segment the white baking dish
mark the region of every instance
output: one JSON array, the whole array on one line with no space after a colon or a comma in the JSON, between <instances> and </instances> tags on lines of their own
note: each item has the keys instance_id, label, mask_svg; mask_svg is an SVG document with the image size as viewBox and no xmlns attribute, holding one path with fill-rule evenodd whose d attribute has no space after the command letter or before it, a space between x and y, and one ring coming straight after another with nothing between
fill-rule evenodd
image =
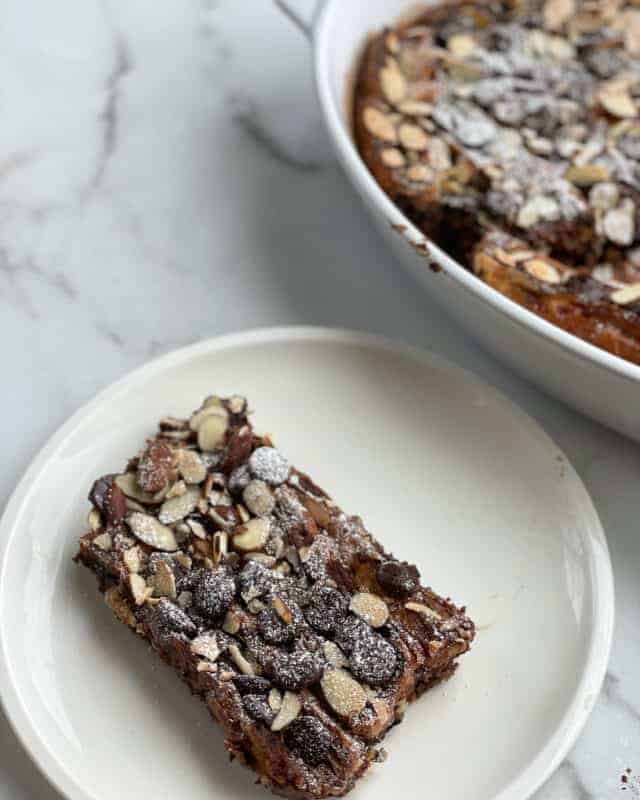
<instances>
[{"instance_id":1,"label":"white baking dish","mask_svg":"<svg viewBox=\"0 0 640 800\"><path fill-rule=\"evenodd\" d=\"M316 86L328 131L341 164L397 258L474 338L510 366L538 385L581 411L640 441L640 413L636 406L640 399L640 368L567 333L514 303L476 278L439 248L427 242L422 234L391 201L377 184L360 158L351 136L346 99L355 64L367 34L391 23L406 11L411 3L407 0L324 0L311 15L301 12L302 0L277 3L308 36L312 46ZM442 268L439 272L429 268L429 257Z\"/></svg>"}]
</instances>

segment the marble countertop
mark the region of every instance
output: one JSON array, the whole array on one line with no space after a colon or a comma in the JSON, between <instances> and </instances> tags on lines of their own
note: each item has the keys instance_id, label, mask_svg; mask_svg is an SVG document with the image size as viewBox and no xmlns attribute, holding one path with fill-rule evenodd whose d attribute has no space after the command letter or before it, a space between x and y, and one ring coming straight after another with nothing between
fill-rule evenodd
<instances>
[{"instance_id":1,"label":"marble countertop","mask_svg":"<svg viewBox=\"0 0 640 800\"><path fill-rule=\"evenodd\" d=\"M266 0L247 4L226 0L62 0L58 3L6 0L0 13L0 311L3 370L0 506L5 504L19 476L49 436L76 409L107 384L152 357L201 338L251 327L295 323L334 325L381 332L442 354L499 387L537 419L569 456L592 495L608 535L616 578L617 624L610 669L593 715L573 752L537 796L538 800L640 797L640 537L637 503L640 469L640 447L570 411L506 371L465 337L392 261L332 156L314 100L307 43ZM53 800L56 795L23 752L0 713L0 800ZM633 770L626 785L620 779L627 767Z\"/></svg>"}]
</instances>

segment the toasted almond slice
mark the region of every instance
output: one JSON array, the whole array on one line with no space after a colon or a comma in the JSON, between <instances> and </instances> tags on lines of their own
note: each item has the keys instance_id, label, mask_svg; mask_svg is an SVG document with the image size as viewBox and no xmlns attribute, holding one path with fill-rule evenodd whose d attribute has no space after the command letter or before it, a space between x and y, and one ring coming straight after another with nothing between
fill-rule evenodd
<instances>
[{"instance_id":1,"label":"toasted almond slice","mask_svg":"<svg viewBox=\"0 0 640 800\"><path fill-rule=\"evenodd\" d=\"M206 401L202 408L195 412L191 417L189 421L189 426L192 431L198 431L205 419L211 416L216 416L227 421L229 415L227 409L218 402L219 398L213 398L209 401Z\"/></svg>"},{"instance_id":2,"label":"toasted almond slice","mask_svg":"<svg viewBox=\"0 0 640 800\"><path fill-rule=\"evenodd\" d=\"M253 666L242 654L236 644L230 644L228 650L232 659L241 672L246 675L255 675L255 670Z\"/></svg>"},{"instance_id":3,"label":"toasted almond slice","mask_svg":"<svg viewBox=\"0 0 640 800\"><path fill-rule=\"evenodd\" d=\"M429 138L422 128L417 125L406 122L399 125L398 134L400 142L407 150L421 151L426 150L429 144Z\"/></svg>"},{"instance_id":4,"label":"toasted almond slice","mask_svg":"<svg viewBox=\"0 0 640 800\"><path fill-rule=\"evenodd\" d=\"M406 177L413 182L424 182L432 180L434 176L433 170L421 163L417 163L410 166L406 171Z\"/></svg>"},{"instance_id":5,"label":"toasted almond slice","mask_svg":"<svg viewBox=\"0 0 640 800\"><path fill-rule=\"evenodd\" d=\"M404 166L406 162L406 160L402 152L398 148L390 147L381 151L380 156L382 163L389 168L396 168Z\"/></svg>"},{"instance_id":6,"label":"toasted almond slice","mask_svg":"<svg viewBox=\"0 0 640 800\"><path fill-rule=\"evenodd\" d=\"M227 633L231 635L235 635L240 629L240 619L237 614L229 610L226 614L224 621L222 625L222 630Z\"/></svg>"},{"instance_id":7,"label":"toasted almond slice","mask_svg":"<svg viewBox=\"0 0 640 800\"><path fill-rule=\"evenodd\" d=\"M203 634L192 641L190 646L191 652L204 658L211 662L215 662L221 653L217 639L214 635Z\"/></svg>"},{"instance_id":8,"label":"toasted almond slice","mask_svg":"<svg viewBox=\"0 0 640 800\"><path fill-rule=\"evenodd\" d=\"M178 522L194 511L200 499L200 493L198 489L190 488L182 495L166 500L159 509L158 518L162 524L169 525Z\"/></svg>"},{"instance_id":9,"label":"toasted almond slice","mask_svg":"<svg viewBox=\"0 0 640 800\"><path fill-rule=\"evenodd\" d=\"M464 59L470 56L474 51L476 47L476 44L473 38L467 34L462 33L452 35L447 42L447 48L452 55L456 58Z\"/></svg>"},{"instance_id":10,"label":"toasted almond slice","mask_svg":"<svg viewBox=\"0 0 640 800\"><path fill-rule=\"evenodd\" d=\"M431 619L440 620L441 616L438 612L423 604L418 603L414 602L407 602L404 607L408 610L419 614L427 618Z\"/></svg>"},{"instance_id":11,"label":"toasted almond slice","mask_svg":"<svg viewBox=\"0 0 640 800\"><path fill-rule=\"evenodd\" d=\"M290 624L293 618L291 611L281 598L274 594L272 601L272 607L276 613L285 624Z\"/></svg>"},{"instance_id":12,"label":"toasted almond slice","mask_svg":"<svg viewBox=\"0 0 640 800\"><path fill-rule=\"evenodd\" d=\"M178 549L178 545L173 531L153 516L139 512L133 512L127 516L126 521L131 530L138 539L148 545L156 549L166 551L174 551Z\"/></svg>"},{"instance_id":13,"label":"toasted almond slice","mask_svg":"<svg viewBox=\"0 0 640 800\"><path fill-rule=\"evenodd\" d=\"M557 269L553 266L541 259L533 258L524 265L525 270L531 275L542 282L553 284L557 284L561 283L561 277Z\"/></svg>"},{"instance_id":14,"label":"toasted almond slice","mask_svg":"<svg viewBox=\"0 0 640 800\"><path fill-rule=\"evenodd\" d=\"M205 480L207 473L206 468L199 455L195 451L179 448L176 453L177 466L179 471L187 484L198 484Z\"/></svg>"},{"instance_id":15,"label":"toasted almond slice","mask_svg":"<svg viewBox=\"0 0 640 800\"><path fill-rule=\"evenodd\" d=\"M105 532L97 536L92 540L92 544L104 551L111 551L113 545L113 541L111 535Z\"/></svg>"},{"instance_id":16,"label":"toasted almond slice","mask_svg":"<svg viewBox=\"0 0 640 800\"><path fill-rule=\"evenodd\" d=\"M610 295L610 299L615 303L619 305L626 305L634 303L640 300L640 283L634 283L617 290Z\"/></svg>"},{"instance_id":17,"label":"toasted almond slice","mask_svg":"<svg viewBox=\"0 0 640 800\"><path fill-rule=\"evenodd\" d=\"M637 116L638 109L629 92L627 84L623 82L612 81L603 85L600 89L597 96L600 103L605 110L614 116L620 118L631 118Z\"/></svg>"},{"instance_id":18,"label":"toasted almond slice","mask_svg":"<svg viewBox=\"0 0 640 800\"><path fill-rule=\"evenodd\" d=\"M398 111L408 116L418 116L418 117L430 115L433 109L433 105L425 101L415 100L405 100L397 106Z\"/></svg>"},{"instance_id":19,"label":"toasted almond slice","mask_svg":"<svg viewBox=\"0 0 640 800\"><path fill-rule=\"evenodd\" d=\"M283 698L281 693L278 689L274 687L269 691L267 700L270 707L276 713L280 710L282 706L282 702Z\"/></svg>"},{"instance_id":20,"label":"toasted almond slice","mask_svg":"<svg viewBox=\"0 0 640 800\"><path fill-rule=\"evenodd\" d=\"M555 31L560 29L567 22L568 22L575 13L575 0L546 0L543 10L543 16L545 27L550 30Z\"/></svg>"},{"instance_id":21,"label":"toasted almond slice","mask_svg":"<svg viewBox=\"0 0 640 800\"><path fill-rule=\"evenodd\" d=\"M148 596L149 596L150 590L145 581L144 578L136 573L130 573L128 577L129 584L135 603L139 606L143 604Z\"/></svg>"},{"instance_id":22,"label":"toasted almond slice","mask_svg":"<svg viewBox=\"0 0 640 800\"><path fill-rule=\"evenodd\" d=\"M262 549L268 540L270 528L270 523L268 519L262 518L254 518L235 529L233 537L233 546L237 549L245 552L258 551Z\"/></svg>"},{"instance_id":23,"label":"toasted almond slice","mask_svg":"<svg viewBox=\"0 0 640 800\"><path fill-rule=\"evenodd\" d=\"M383 599L377 595L367 592L357 592L351 599L349 608L354 613L374 628L380 627L387 622L389 615L389 610L387 605Z\"/></svg>"},{"instance_id":24,"label":"toasted almond slice","mask_svg":"<svg viewBox=\"0 0 640 800\"><path fill-rule=\"evenodd\" d=\"M136 473L132 472L128 472L117 476L114 481L127 497L137 501L146 505L154 503L154 494L145 491L140 488L137 481Z\"/></svg>"},{"instance_id":25,"label":"toasted almond slice","mask_svg":"<svg viewBox=\"0 0 640 800\"><path fill-rule=\"evenodd\" d=\"M282 699L281 707L271 725L271 731L276 732L284 729L297 718L301 710L301 703L298 695L290 691L286 691Z\"/></svg>"},{"instance_id":26,"label":"toasted almond slice","mask_svg":"<svg viewBox=\"0 0 640 800\"><path fill-rule=\"evenodd\" d=\"M347 661L338 645L329 640L324 643L323 649L324 655L329 664L335 667L340 668L347 666Z\"/></svg>"},{"instance_id":27,"label":"toasted almond slice","mask_svg":"<svg viewBox=\"0 0 640 800\"><path fill-rule=\"evenodd\" d=\"M335 668L326 671L320 682L325 699L334 711L343 718L349 718L359 713L366 705L367 697L363 688L346 670Z\"/></svg>"},{"instance_id":28,"label":"toasted almond slice","mask_svg":"<svg viewBox=\"0 0 640 800\"><path fill-rule=\"evenodd\" d=\"M383 141L393 143L397 142L397 136L395 127L389 116L380 110L372 106L366 106L363 112L363 124L370 134Z\"/></svg>"},{"instance_id":29,"label":"toasted almond slice","mask_svg":"<svg viewBox=\"0 0 640 800\"><path fill-rule=\"evenodd\" d=\"M99 530L102 526L102 521L100 513L97 508L92 508L88 515L87 522L92 533Z\"/></svg>"},{"instance_id":30,"label":"toasted almond slice","mask_svg":"<svg viewBox=\"0 0 640 800\"><path fill-rule=\"evenodd\" d=\"M229 397L227 403L228 407L232 414L241 414L245 412L247 408L247 401L245 397L240 395L234 395Z\"/></svg>"},{"instance_id":31,"label":"toasted almond slice","mask_svg":"<svg viewBox=\"0 0 640 800\"><path fill-rule=\"evenodd\" d=\"M139 547L135 546L124 551L122 557L124 563L127 569L131 573L138 573L141 567L140 552Z\"/></svg>"},{"instance_id":32,"label":"toasted almond slice","mask_svg":"<svg viewBox=\"0 0 640 800\"><path fill-rule=\"evenodd\" d=\"M202 451L209 452L219 449L223 445L228 427L228 419L224 416L217 414L210 414L204 418L199 426L197 434L198 438L198 445Z\"/></svg>"},{"instance_id":33,"label":"toasted almond slice","mask_svg":"<svg viewBox=\"0 0 640 800\"><path fill-rule=\"evenodd\" d=\"M565 179L580 187L587 187L599 182L608 180L610 176L609 170L603 165L590 163L582 165L573 165L568 168L564 175Z\"/></svg>"},{"instance_id":34,"label":"toasted almond slice","mask_svg":"<svg viewBox=\"0 0 640 800\"><path fill-rule=\"evenodd\" d=\"M217 531L213 537L213 559L215 564L219 564L227 554L228 550L228 534L224 531Z\"/></svg>"},{"instance_id":35,"label":"toasted almond slice","mask_svg":"<svg viewBox=\"0 0 640 800\"><path fill-rule=\"evenodd\" d=\"M391 105L395 105L405 97L407 92L407 83L396 61L392 58L388 58L386 66L381 69L379 75L380 83L383 94L385 98Z\"/></svg>"},{"instance_id":36,"label":"toasted almond slice","mask_svg":"<svg viewBox=\"0 0 640 800\"><path fill-rule=\"evenodd\" d=\"M155 574L149 578L149 583L153 590L154 596L159 597L168 597L173 600L177 597L175 577L171 569L167 563L163 561L158 561Z\"/></svg>"}]
</instances>

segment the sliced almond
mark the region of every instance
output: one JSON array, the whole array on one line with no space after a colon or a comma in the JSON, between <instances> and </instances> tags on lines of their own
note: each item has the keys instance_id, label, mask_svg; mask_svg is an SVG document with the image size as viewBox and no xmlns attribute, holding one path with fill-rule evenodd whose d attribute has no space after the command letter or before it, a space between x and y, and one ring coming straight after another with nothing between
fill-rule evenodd
<instances>
[{"instance_id":1,"label":"sliced almond","mask_svg":"<svg viewBox=\"0 0 640 800\"><path fill-rule=\"evenodd\" d=\"M462 33L452 35L447 42L447 48L452 55L456 58L464 59L470 56L474 51L476 47L476 44L473 38L467 34Z\"/></svg>"},{"instance_id":2,"label":"sliced almond","mask_svg":"<svg viewBox=\"0 0 640 800\"><path fill-rule=\"evenodd\" d=\"M389 615L389 610L385 601L377 595L367 592L357 592L351 599L349 608L354 613L374 628L380 627L387 622Z\"/></svg>"},{"instance_id":3,"label":"sliced almond","mask_svg":"<svg viewBox=\"0 0 640 800\"><path fill-rule=\"evenodd\" d=\"M263 480L253 479L245 488L243 492L243 499L246 506L253 515L261 517L269 515L273 510L275 506L275 499L268 485Z\"/></svg>"},{"instance_id":4,"label":"sliced almond","mask_svg":"<svg viewBox=\"0 0 640 800\"><path fill-rule=\"evenodd\" d=\"M227 633L231 635L235 635L240 629L240 619L238 615L232 611L228 611L223 622L222 626L222 630Z\"/></svg>"},{"instance_id":5,"label":"sliced almond","mask_svg":"<svg viewBox=\"0 0 640 800\"><path fill-rule=\"evenodd\" d=\"M166 525L175 523L183 519L195 510L200 498L200 493L198 489L190 488L182 495L166 500L160 508L158 515L160 522Z\"/></svg>"},{"instance_id":6,"label":"sliced almond","mask_svg":"<svg viewBox=\"0 0 640 800\"><path fill-rule=\"evenodd\" d=\"M206 416L199 426L197 434L199 448L206 452L210 452L220 448L224 443L225 438L228 427L228 421L226 417L217 414Z\"/></svg>"},{"instance_id":7,"label":"sliced almond","mask_svg":"<svg viewBox=\"0 0 640 800\"><path fill-rule=\"evenodd\" d=\"M586 164L582 165L573 165L567 169L564 175L565 179L578 186L583 187L587 187L599 182L608 180L610 176L609 170L604 165L594 164Z\"/></svg>"},{"instance_id":8,"label":"sliced almond","mask_svg":"<svg viewBox=\"0 0 640 800\"><path fill-rule=\"evenodd\" d=\"M107 605L122 622L135 630L137 625L137 620L134 614L131 610L128 601L122 594L118 585L109 587L105 592L104 598Z\"/></svg>"},{"instance_id":9,"label":"sliced almond","mask_svg":"<svg viewBox=\"0 0 640 800\"><path fill-rule=\"evenodd\" d=\"M407 602L404 607L408 610L421 615L429 619L440 620L441 616L438 612L423 604L412 602Z\"/></svg>"},{"instance_id":10,"label":"sliced almond","mask_svg":"<svg viewBox=\"0 0 640 800\"><path fill-rule=\"evenodd\" d=\"M323 644L323 652L326 659L333 667L340 668L347 666L347 661L339 646L333 642L328 640Z\"/></svg>"},{"instance_id":11,"label":"sliced almond","mask_svg":"<svg viewBox=\"0 0 640 800\"><path fill-rule=\"evenodd\" d=\"M524 266L525 270L531 275L542 282L553 284L557 284L561 283L561 277L557 269L543 260L534 258L526 263Z\"/></svg>"},{"instance_id":12,"label":"sliced almond","mask_svg":"<svg viewBox=\"0 0 640 800\"><path fill-rule=\"evenodd\" d=\"M406 171L406 177L413 182L426 182L432 180L434 176L433 170L423 164L419 163L410 166Z\"/></svg>"},{"instance_id":13,"label":"sliced almond","mask_svg":"<svg viewBox=\"0 0 640 800\"><path fill-rule=\"evenodd\" d=\"M257 551L262 549L268 540L270 528L270 523L268 519L262 518L255 518L236 528L233 537L233 546L237 549L246 552Z\"/></svg>"},{"instance_id":14,"label":"sliced almond","mask_svg":"<svg viewBox=\"0 0 640 800\"><path fill-rule=\"evenodd\" d=\"M429 143L429 138L422 128L412 123L405 122L400 125L398 131L398 136L401 144L408 150L420 151L427 150Z\"/></svg>"},{"instance_id":15,"label":"sliced almond","mask_svg":"<svg viewBox=\"0 0 640 800\"><path fill-rule=\"evenodd\" d=\"M191 569L193 564L192 560L189 556L184 553L179 553L176 554L175 558L178 563L186 569Z\"/></svg>"},{"instance_id":16,"label":"sliced almond","mask_svg":"<svg viewBox=\"0 0 640 800\"><path fill-rule=\"evenodd\" d=\"M282 707L282 702L283 698L281 693L278 689L274 687L269 691L267 701L271 710L277 713Z\"/></svg>"},{"instance_id":17,"label":"sliced almond","mask_svg":"<svg viewBox=\"0 0 640 800\"><path fill-rule=\"evenodd\" d=\"M380 156L382 163L389 168L396 168L404 166L406 162L406 160L402 152L398 148L390 147L381 151Z\"/></svg>"},{"instance_id":18,"label":"sliced almond","mask_svg":"<svg viewBox=\"0 0 640 800\"><path fill-rule=\"evenodd\" d=\"M238 646L234 644L230 644L228 650L232 659L238 668L243 674L250 675L255 675L255 670L253 666L241 653Z\"/></svg>"},{"instance_id":19,"label":"sliced almond","mask_svg":"<svg viewBox=\"0 0 640 800\"><path fill-rule=\"evenodd\" d=\"M277 715L271 725L271 731L276 732L284 729L296 719L301 711L301 703L298 695L290 691L286 691L283 696L281 705Z\"/></svg>"},{"instance_id":20,"label":"sliced almond","mask_svg":"<svg viewBox=\"0 0 640 800\"><path fill-rule=\"evenodd\" d=\"M291 611L281 598L274 594L272 601L272 607L276 613L285 624L290 624L293 618Z\"/></svg>"},{"instance_id":21,"label":"sliced almond","mask_svg":"<svg viewBox=\"0 0 640 800\"><path fill-rule=\"evenodd\" d=\"M575 13L575 0L547 0L544 5L543 12L544 23L546 28L553 31L559 30L564 24L568 22Z\"/></svg>"},{"instance_id":22,"label":"sliced almond","mask_svg":"<svg viewBox=\"0 0 640 800\"><path fill-rule=\"evenodd\" d=\"M187 490L186 483L182 480L178 480L170 486L165 495L165 499L170 499L176 497L182 496Z\"/></svg>"},{"instance_id":23,"label":"sliced almond","mask_svg":"<svg viewBox=\"0 0 640 800\"><path fill-rule=\"evenodd\" d=\"M136 473L132 472L128 472L117 476L114 481L126 496L146 505L154 503L154 494L142 490L138 484Z\"/></svg>"},{"instance_id":24,"label":"sliced almond","mask_svg":"<svg viewBox=\"0 0 640 800\"><path fill-rule=\"evenodd\" d=\"M410 100L405 100L397 106L398 110L402 113L408 116L415 116L419 117L424 116L429 116L433 109L433 105L425 101L415 100L408 99Z\"/></svg>"},{"instance_id":25,"label":"sliced almond","mask_svg":"<svg viewBox=\"0 0 640 800\"><path fill-rule=\"evenodd\" d=\"M363 124L370 134L383 141L393 143L397 142L397 136L395 127L392 121L388 115L373 106L366 106L363 112Z\"/></svg>"},{"instance_id":26,"label":"sliced almond","mask_svg":"<svg viewBox=\"0 0 640 800\"><path fill-rule=\"evenodd\" d=\"M211 402L208 406L205 400L205 404L203 407L193 414L189 421L189 426L192 431L198 432L205 419L211 416L218 417L225 420L228 420L228 411L224 406Z\"/></svg>"},{"instance_id":27,"label":"sliced almond","mask_svg":"<svg viewBox=\"0 0 640 800\"><path fill-rule=\"evenodd\" d=\"M382 92L385 98L391 105L395 105L405 97L407 92L407 83L396 61L392 58L388 58L386 66L380 70L379 77Z\"/></svg>"},{"instance_id":28,"label":"sliced almond","mask_svg":"<svg viewBox=\"0 0 640 800\"><path fill-rule=\"evenodd\" d=\"M88 515L87 521L89 528L91 532L95 532L99 530L102 526L102 521L100 513L97 508L92 508Z\"/></svg>"},{"instance_id":29,"label":"sliced almond","mask_svg":"<svg viewBox=\"0 0 640 800\"><path fill-rule=\"evenodd\" d=\"M193 519L188 519L186 522L187 527L190 532L199 539L204 540L208 538L208 534L206 529L202 523L197 520Z\"/></svg>"},{"instance_id":30,"label":"sliced almond","mask_svg":"<svg viewBox=\"0 0 640 800\"><path fill-rule=\"evenodd\" d=\"M105 532L97 536L92 540L92 544L104 551L111 551L113 545L113 541L111 535Z\"/></svg>"},{"instance_id":31,"label":"sliced almond","mask_svg":"<svg viewBox=\"0 0 640 800\"><path fill-rule=\"evenodd\" d=\"M175 577L171 569L167 563L163 561L158 561L155 574L149 578L149 584L153 590L154 596L159 597L167 597L173 600L177 597L176 590L176 584Z\"/></svg>"},{"instance_id":32,"label":"sliced almond","mask_svg":"<svg viewBox=\"0 0 640 800\"><path fill-rule=\"evenodd\" d=\"M240 395L234 395L229 397L227 403L228 407L232 414L241 414L245 412L247 408L247 402L246 398Z\"/></svg>"},{"instance_id":33,"label":"sliced almond","mask_svg":"<svg viewBox=\"0 0 640 800\"><path fill-rule=\"evenodd\" d=\"M124 563L127 569L131 573L138 573L141 567L140 551L138 547L135 546L124 551L122 557Z\"/></svg>"},{"instance_id":34,"label":"sliced almond","mask_svg":"<svg viewBox=\"0 0 640 800\"><path fill-rule=\"evenodd\" d=\"M205 480L207 473L206 467L198 454L194 451L181 448L176 453L177 466L179 471L187 484L198 484Z\"/></svg>"},{"instance_id":35,"label":"sliced almond","mask_svg":"<svg viewBox=\"0 0 640 800\"><path fill-rule=\"evenodd\" d=\"M276 558L263 552L250 552L245 554L245 559L248 561L254 561L263 565L268 568L273 568L276 564Z\"/></svg>"},{"instance_id":36,"label":"sliced almond","mask_svg":"<svg viewBox=\"0 0 640 800\"><path fill-rule=\"evenodd\" d=\"M213 558L215 565L221 562L228 553L228 534L224 531L217 531L213 537Z\"/></svg>"},{"instance_id":37,"label":"sliced almond","mask_svg":"<svg viewBox=\"0 0 640 800\"><path fill-rule=\"evenodd\" d=\"M617 290L610 295L610 299L615 303L619 305L626 305L634 303L640 300L640 283L634 283Z\"/></svg>"},{"instance_id":38,"label":"sliced almond","mask_svg":"<svg viewBox=\"0 0 640 800\"><path fill-rule=\"evenodd\" d=\"M626 52L630 55L636 57L640 56L640 11L629 11L625 14L624 21L624 44Z\"/></svg>"},{"instance_id":39,"label":"sliced almond","mask_svg":"<svg viewBox=\"0 0 640 800\"><path fill-rule=\"evenodd\" d=\"M151 590L147 585L143 577L135 573L130 573L128 577L129 584L134 601L138 606L142 605L150 594Z\"/></svg>"},{"instance_id":40,"label":"sliced almond","mask_svg":"<svg viewBox=\"0 0 640 800\"><path fill-rule=\"evenodd\" d=\"M132 512L125 520L133 533L139 540L152 547L159 550L170 551L174 551L178 549L177 542L173 531L153 516L139 512Z\"/></svg>"},{"instance_id":41,"label":"sliced almond","mask_svg":"<svg viewBox=\"0 0 640 800\"><path fill-rule=\"evenodd\" d=\"M600 89L597 96L600 103L605 110L614 116L620 118L631 118L637 116L638 110L635 103L630 95L627 83L622 81L612 81L603 85Z\"/></svg>"},{"instance_id":42,"label":"sliced almond","mask_svg":"<svg viewBox=\"0 0 640 800\"><path fill-rule=\"evenodd\" d=\"M320 682L325 699L334 711L340 716L347 719L359 713L366 705L367 697L363 688L346 670L335 668L326 671Z\"/></svg>"},{"instance_id":43,"label":"sliced almond","mask_svg":"<svg viewBox=\"0 0 640 800\"><path fill-rule=\"evenodd\" d=\"M218 644L217 639L214 635L210 635L204 634L196 638L191 642L190 647L191 652L206 659L211 662L215 662L219 656L221 651Z\"/></svg>"}]
</instances>

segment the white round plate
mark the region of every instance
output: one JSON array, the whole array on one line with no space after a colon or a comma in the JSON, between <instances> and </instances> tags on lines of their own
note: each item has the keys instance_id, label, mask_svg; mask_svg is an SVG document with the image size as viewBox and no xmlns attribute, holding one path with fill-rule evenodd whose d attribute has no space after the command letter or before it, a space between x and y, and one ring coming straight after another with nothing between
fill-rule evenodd
<instances>
[{"instance_id":1,"label":"white round plate","mask_svg":"<svg viewBox=\"0 0 640 800\"><path fill-rule=\"evenodd\" d=\"M250 399L258 429L271 432L292 461L310 472L346 510L359 514L389 550L420 565L424 581L466 606L479 627L476 644L452 680L421 698L384 743L391 756L355 789L352 798L414 797L417 781L431 797L466 800L523 800L540 785L569 749L591 710L605 672L611 638L614 602L609 555L598 517L580 480L552 441L520 410L474 377L434 357L366 335L313 329L279 329L246 333L204 342L162 357L115 384L72 417L40 453L13 495L0 525L0 687L7 714L28 751L57 788L74 800L137 800L142 797L234 800L265 796L250 772L228 762L220 734L203 707L168 669L120 624L102 602L91 574L71 562L87 513L86 493L94 477L121 468L163 414L187 414L206 393L245 393Z\"/></svg>"}]
</instances>

